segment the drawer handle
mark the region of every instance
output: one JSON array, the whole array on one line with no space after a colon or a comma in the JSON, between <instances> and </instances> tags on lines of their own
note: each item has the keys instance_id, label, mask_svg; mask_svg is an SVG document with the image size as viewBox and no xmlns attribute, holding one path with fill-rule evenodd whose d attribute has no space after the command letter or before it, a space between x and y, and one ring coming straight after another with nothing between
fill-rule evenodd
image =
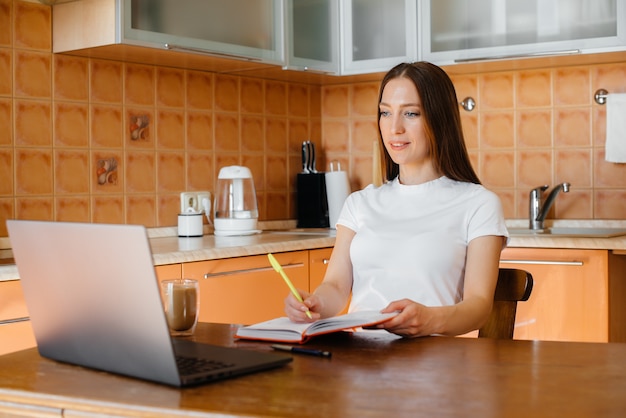
<instances>
[{"instance_id":1,"label":"drawer handle","mask_svg":"<svg viewBox=\"0 0 626 418\"><path fill-rule=\"evenodd\" d=\"M500 263L505 264L515 264L538 265L551 265L572 266L582 266L584 265L583 261L568 261L546 260L500 260Z\"/></svg>"},{"instance_id":2,"label":"drawer handle","mask_svg":"<svg viewBox=\"0 0 626 418\"><path fill-rule=\"evenodd\" d=\"M329 264L330 260L325 258L322 260L323 265L324 264L325 265Z\"/></svg>"},{"instance_id":3,"label":"drawer handle","mask_svg":"<svg viewBox=\"0 0 626 418\"><path fill-rule=\"evenodd\" d=\"M274 271L273 267L267 266L269 267L262 267L246 269L235 270L223 272L213 273L208 272L204 274L204 279L221 276L228 276L232 275L249 273L256 272ZM305 265L302 263L294 263L281 266L285 269L301 267Z\"/></svg>"},{"instance_id":4,"label":"drawer handle","mask_svg":"<svg viewBox=\"0 0 626 418\"><path fill-rule=\"evenodd\" d=\"M28 317L17 317L19 318L14 318L0 321L0 325L5 325L13 323L25 322L30 320L30 318Z\"/></svg>"}]
</instances>

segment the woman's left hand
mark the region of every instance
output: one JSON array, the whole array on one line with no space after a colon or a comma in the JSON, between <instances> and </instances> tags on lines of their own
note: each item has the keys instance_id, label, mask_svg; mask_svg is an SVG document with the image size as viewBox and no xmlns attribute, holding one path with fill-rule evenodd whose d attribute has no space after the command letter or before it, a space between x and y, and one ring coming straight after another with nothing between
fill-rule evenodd
<instances>
[{"instance_id":1,"label":"woman's left hand","mask_svg":"<svg viewBox=\"0 0 626 418\"><path fill-rule=\"evenodd\" d=\"M430 335L436 332L436 316L433 308L429 308L424 305L420 304L408 299L402 299L391 303L380 312L387 313L396 311L400 312L398 315L376 326L376 328L384 329L392 333L405 337L417 337Z\"/></svg>"}]
</instances>

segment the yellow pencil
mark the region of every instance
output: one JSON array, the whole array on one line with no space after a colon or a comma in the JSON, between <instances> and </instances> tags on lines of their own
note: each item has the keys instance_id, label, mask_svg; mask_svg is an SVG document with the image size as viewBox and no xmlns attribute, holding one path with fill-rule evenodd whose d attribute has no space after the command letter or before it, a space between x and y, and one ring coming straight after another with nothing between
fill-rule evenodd
<instances>
[{"instance_id":1,"label":"yellow pencil","mask_svg":"<svg viewBox=\"0 0 626 418\"><path fill-rule=\"evenodd\" d=\"M299 302L304 302L301 296L288 277L280 264L272 254L268 252L268 258L271 264L275 271L279 273L285 282L288 286L292 293ZM311 312L307 308L306 315L310 318L312 318Z\"/></svg>"}]
</instances>

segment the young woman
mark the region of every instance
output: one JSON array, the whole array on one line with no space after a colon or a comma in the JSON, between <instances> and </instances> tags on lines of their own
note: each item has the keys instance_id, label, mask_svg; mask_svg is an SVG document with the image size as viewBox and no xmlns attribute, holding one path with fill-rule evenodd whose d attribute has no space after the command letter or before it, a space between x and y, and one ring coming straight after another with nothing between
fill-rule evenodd
<instances>
[{"instance_id":1,"label":"young woman","mask_svg":"<svg viewBox=\"0 0 626 418\"><path fill-rule=\"evenodd\" d=\"M430 63L399 64L386 74L380 88L378 119L387 182L376 189L371 185L350 195L345 203L337 223L336 242L324 281L312 294L302 292L303 304L290 295L285 300L285 313L294 322L307 322L338 314L350 299L349 311L376 310L400 313L377 327L402 336L413 337L435 334L458 335L480 328L490 313L498 271L500 253L506 242L507 232L500 202L497 196L483 187L471 166L463 138L457 99L452 82L443 70ZM312 320L306 316L307 309L312 312Z\"/></svg>"}]
</instances>

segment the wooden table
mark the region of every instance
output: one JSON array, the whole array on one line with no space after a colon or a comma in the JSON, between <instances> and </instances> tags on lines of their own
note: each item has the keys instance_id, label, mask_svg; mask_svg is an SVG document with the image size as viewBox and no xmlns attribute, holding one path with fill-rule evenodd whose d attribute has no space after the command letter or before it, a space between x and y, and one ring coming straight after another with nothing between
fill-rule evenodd
<instances>
[{"instance_id":1,"label":"wooden table","mask_svg":"<svg viewBox=\"0 0 626 418\"><path fill-rule=\"evenodd\" d=\"M620 417L626 415L626 343L587 343L543 342L438 337L401 339L388 334L377 334L368 336L336 334L312 340L307 346L333 351L330 359L294 354L294 361L285 367L183 390L55 362L40 357L34 348L0 357L0 412L27 407L42 413L58 414L83 411L130 416L208 416L214 414L268 416L327 417L479 416L483 417L550 416ZM195 340L256 350L272 350L267 343L233 341L235 326L200 323Z\"/></svg>"}]
</instances>

